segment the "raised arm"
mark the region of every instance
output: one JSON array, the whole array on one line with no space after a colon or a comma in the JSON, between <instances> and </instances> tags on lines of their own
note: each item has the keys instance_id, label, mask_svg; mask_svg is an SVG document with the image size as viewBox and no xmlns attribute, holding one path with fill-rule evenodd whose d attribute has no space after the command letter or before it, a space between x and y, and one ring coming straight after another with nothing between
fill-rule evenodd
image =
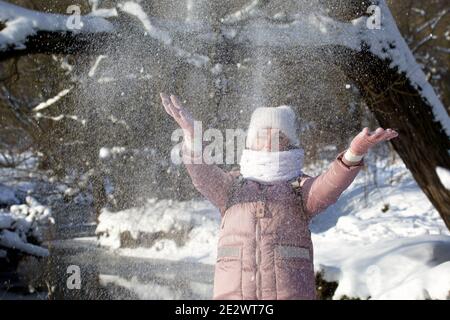
<instances>
[{"instance_id":1,"label":"raised arm","mask_svg":"<svg viewBox=\"0 0 450 320\"><path fill-rule=\"evenodd\" d=\"M385 130L379 127L375 132L369 133L369 128L364 128L352 141L349 149L339 154L329 167L327 171L316 177L312 177L306 176L301 182L305 209L308 215L312 217L336 202L340 196L348 187L353 181L363 166L364 165L363 158L367 151L376 144L397 137L398 133L390 129Z\"/></svg>"},{"instance_id":2,"label":"raised arm","mask_svg":"<svg viewBox=\"0 0 450 320\"><path fill-rule=\"evenodd\" d=\"M224 213L228 199L228 195L234 179L233 175L224 171L216 165L212 164L206 164L203 160L203 156L201 148L197 150L194 140L196 138L201 137L201 133L194 133L194 120L191 114L175 95L171 95L170 97L163 93L160 93L163 105L166 111L178 124L182 128L184 137L182 152L183 161L194 185L196 189L220 210L222 217Z\"/></svg>"}]
</instances>

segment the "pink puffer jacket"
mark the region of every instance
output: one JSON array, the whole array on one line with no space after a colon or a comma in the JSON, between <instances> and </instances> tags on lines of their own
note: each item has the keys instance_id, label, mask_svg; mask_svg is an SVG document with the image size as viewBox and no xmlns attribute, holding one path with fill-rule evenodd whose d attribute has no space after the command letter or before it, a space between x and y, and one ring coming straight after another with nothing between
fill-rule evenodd
<instances>
[{"instance_id":1,"label":"pink puffer jacket","mask_svg":"<svg viewBox=\"0 0 450 320\"><path fill-rule=\"evenodd\" d=\"M343 151L336 158L327 171L317 177L304 176L298 177L299 188L293 188L290 182L285 182L268 185L264 185L253 181L238 179L240 172L232 171L227 173L215 165L199 164L185 164L195 188L220 210L222 216L214 281L214 299L315 299L315 281L313 265L313 251L309 227L309 223L312 217L337 201L342 192L351 184L363 165L362 161L354 166L348 166L342 161ZM183 156L192 160L185 151Z\"/></svg>"}]
</instances>

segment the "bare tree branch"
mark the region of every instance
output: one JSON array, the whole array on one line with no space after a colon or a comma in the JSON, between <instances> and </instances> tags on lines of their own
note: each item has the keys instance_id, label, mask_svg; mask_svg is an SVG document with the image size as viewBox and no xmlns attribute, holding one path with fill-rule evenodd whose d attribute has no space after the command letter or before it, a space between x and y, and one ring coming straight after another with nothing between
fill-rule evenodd
<instances>
[{"instance_id":1,"label":"bare tree branch","mask_svg":"<svg viewBox=\"0 0 450 320\"><path fill-rule=\"evenodd\" d=\"M251 18L253 18L259 15L263 15L260 10L266 6L271 0L253 0L253 1L235 12L228 15L221 19L221 22L225 24L234 24L244 22Z\"/></svg>"}]
</instances>

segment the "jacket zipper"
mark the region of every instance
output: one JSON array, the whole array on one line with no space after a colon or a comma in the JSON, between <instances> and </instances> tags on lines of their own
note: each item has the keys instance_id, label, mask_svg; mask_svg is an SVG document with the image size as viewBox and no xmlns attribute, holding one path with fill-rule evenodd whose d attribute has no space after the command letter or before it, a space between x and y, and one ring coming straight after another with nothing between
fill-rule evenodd
<instances>
[{"instance_id":1,"label":"jacket zipper","mask_svg":"<svg viewBox=\"0 0 450 320\"><path fill-rule=\"evenodd\" d=\"M256 279L257 299L260 300L261 298L261 273L260 269L261 261L261 247L260 249L261 233L260 218L257 218L256 227L256 236L257 240L256 249L256 263L257 261Z\"/></svg>"},{"instance_id":2,"label":"jacket zipper","mask_svg":"<svg viewBox=\"0 0 450 320\"><path fill-rule=\"evenodd\" d=\"M256 228L255 232L256 244L256 250L255 254L256 260L256 295L258 300L262 299L261 278L261 272L260 268L261 262L261 226L260 219L265 216L266 212L266 198L267 186L259 186L263 188L262 189L260 201L256 202L258 203L256 210Z\"/></svg>"}]
</instances>

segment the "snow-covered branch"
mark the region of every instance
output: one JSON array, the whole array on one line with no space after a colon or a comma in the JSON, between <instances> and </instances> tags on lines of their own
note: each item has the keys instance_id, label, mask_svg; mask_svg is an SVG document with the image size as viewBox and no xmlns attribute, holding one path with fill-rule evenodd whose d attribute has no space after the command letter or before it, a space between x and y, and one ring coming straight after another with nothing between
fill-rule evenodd
<instances>
[{"instance_id":1,"label":"snow-covered branch","mask_svg":"<svg viewBox=\"0 0 450 320\"><path fill-rule=\"evenodd\" d=\"M27 9L2 1L0 1L0 21L4 24L5 28L0 31L0 51L4 51L9 48L20 49L25 49L25 44L28 37L35 35L39 32L60 32L83 33L100 33L113 31L113 25L108 21L101 17L90 15L81 17L81 21L82 25L80 30L71 28L69 21L70 16L48 13L39 12Z\"/></svg>"},{"instance_id":2,"label":"snow-covered branch","mask_svg":"<svg viewBox=\"0 0 450 320\"><path fill-rule=\"evenodd\" d=\"M192 64L197 67L209 66L210 59L206 56L195 53L191 53L177 46L172 44L172 38L169 32L160 29L154 25L148 15L147 15L139 4L131 1L128 1L119 5L120 10L133 16L141 22L143 27L146 32L145 36L148 35L152 38L160 42L170 49L179 57L185 59L188 63Z\"/></svg>"},{"instance_id":3,"label":"snow-covered branch","mask_svg":"<svg viewBox=\"0 0 450 320\"><path fill-rule=\"evenodd\" d=\"M71 90L73 88L68 88L70 89L65 89L60 92L54 97L47 100L46 101L39 104L35 107L33 109L35 112L43 110L47 108L57 102L62 98L68 94Z\"/></svg>"},{"instance_id":4,"label":"snow-covered branch","mask_svg":"<svg viewBox=\"0 0 450 320\"><path fill-rule=\"evenodd\" d=\"M243 7L235 12L228 15L221 19L221 22L225 24L232 24L245 21L248 19L258 16L261 12L259 11L271 1L269 0L253 0L251 3Z\"/></svg>"}]
</instances>

